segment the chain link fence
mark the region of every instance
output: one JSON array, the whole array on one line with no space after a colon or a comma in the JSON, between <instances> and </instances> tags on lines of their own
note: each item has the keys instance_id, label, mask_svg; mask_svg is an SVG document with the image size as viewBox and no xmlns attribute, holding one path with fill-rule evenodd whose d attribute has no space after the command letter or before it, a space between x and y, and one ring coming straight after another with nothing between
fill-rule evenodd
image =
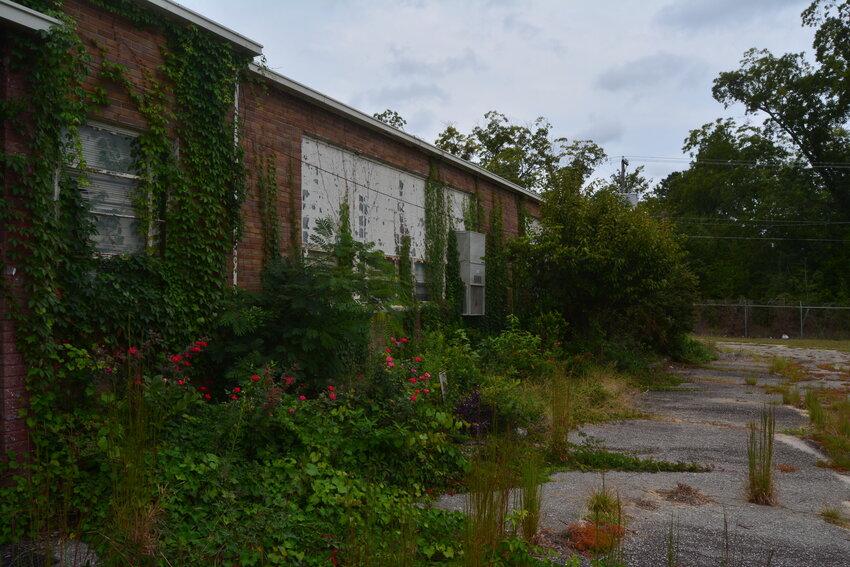
<instances>
[{"instance_id":1,"label":"chain link fence","mask_svg":"<svg viewBox=\"0 0 850 567\"><path fill-rule=\"evenodd\" d=\"M695 333L708 335L767 338L780 338L784 336L791 338L850 339L850 306L821 304L815 305L801 303L795 304L784 302L755 302L743 300L707 300L694 304L696 317Z\"/></svg>"}]
</instances>

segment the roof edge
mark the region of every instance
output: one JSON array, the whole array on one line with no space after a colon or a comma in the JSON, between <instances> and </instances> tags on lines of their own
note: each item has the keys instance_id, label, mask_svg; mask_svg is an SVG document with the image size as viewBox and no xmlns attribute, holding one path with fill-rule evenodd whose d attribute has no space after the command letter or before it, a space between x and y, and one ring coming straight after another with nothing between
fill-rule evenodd
<instances>
[{"instance_id":1,"label":"roof edge","mask_svg":"<svg viewBox=\"0 0 850 567\"><path fill-rule=\"evenodd\" d=\"M265 67L253 63L249 66L251 71L301 98L306 99L336 114L344 116L371 129L375 130L399 140L407 145L416 147L431 155L439 158L474 174L485 178L537 202L543 201L540 195L501 177L473 163L457 157L419 138L388 125L362 112L289 78L279 74Z\"/></svg>"},{"instance_id":2,"label":"roof edge","mask_svg":"<svg viewBox=\"0 0 850 567\"><path fill-rule=\"evenodd\" d=\"M169 14L185 22L193 24L233 44L238 50L253 56L262 55L262 45L202 15L171 0L135 0L141 4L145 4L155 9Z\"/></svg>"},{"instance_id":3,"label":"roof edge","mask_svg":"<svg viewBox=\"0 0 850 567\"><path fill-rule=\"evenodd\" d=\"M57 19L9 0L0 0L0 22L8 22L18 27L34 31L46 31L55 26L60 26L64 24Z\"/></svg>"}]
</instances>

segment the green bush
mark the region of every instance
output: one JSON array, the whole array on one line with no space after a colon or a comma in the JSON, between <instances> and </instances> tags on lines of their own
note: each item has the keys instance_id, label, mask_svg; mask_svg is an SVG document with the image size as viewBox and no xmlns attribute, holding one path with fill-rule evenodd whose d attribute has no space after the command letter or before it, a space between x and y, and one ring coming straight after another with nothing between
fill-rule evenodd
<instances>
[{"instance_id":1,"label":"green bush","mask_svg":"<svg viewBox=\"0 0 850 567\"><path fill-rule=\"evenodd\" d=\"M495 424L499 429L530 428L540 428L545 420L545 409L543 401L526 389L519 379L496 375L487 375L482 381L480 388L481 402L494 409L494 418Z\"/></svg>"},{"instance_id":2,"label":"green bush","mask_svg":"<svg viewBox=\"0 0 850 567\"><path fill-rule=\"evenodd\" d=\"M508 329L501 331L498 335L484 338L479 345L479 351L483 367L491 373L498 374L519 378L537 378L547 367L547 355L543 353L541 337L519 328L519 319L512 315L507 316Z\"/></svg>"}]
</instances>

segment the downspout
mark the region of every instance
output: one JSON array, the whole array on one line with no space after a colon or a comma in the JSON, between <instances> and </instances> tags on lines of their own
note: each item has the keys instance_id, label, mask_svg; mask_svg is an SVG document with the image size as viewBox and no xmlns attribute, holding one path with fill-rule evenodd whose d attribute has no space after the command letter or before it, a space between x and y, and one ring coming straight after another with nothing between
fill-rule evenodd
<instances>
[{"instance_id":1,"label":"downspout","mask_svg":"<svg viewBox=\"0 0 850 567\"><path fill-rule=\"evenodd\" d=\"M237 237L239 228L235 226L233 230L232 267L232 286L235 288L238 284L238 242ZM239 119L239 83L237 78L234 90L234 130L233 134L234 140L234 149L237 149L239 142L239 127L238 123ZM234 189L234 201L238 201L238 196Z\"/></svg>"}]
</instances>

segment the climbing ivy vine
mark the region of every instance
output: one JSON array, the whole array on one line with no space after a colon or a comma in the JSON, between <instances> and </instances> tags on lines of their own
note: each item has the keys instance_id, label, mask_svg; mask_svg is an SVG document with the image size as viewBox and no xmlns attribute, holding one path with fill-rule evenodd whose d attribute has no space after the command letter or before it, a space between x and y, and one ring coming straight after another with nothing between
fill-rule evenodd
<instances>
[{"instance_id":1,"label":"climbing ivy vine","mask_svg":"<svg viewBox=\"0 0 850 567\"><path fill-rule=\"evenodd\" d=\"M109 50L92 42L90 53L71 21L52 0L22 0L23 4L65 22L45 33L10 32L9 69L26 83L26 95L0 102L0 120L22 140L20 147L6 146L0 156L6 194L0 202L0 220L6 229L7 270L16 276L2 282L7 308L15 323L18 346L27 364L30 403L27 414L33 457L29 476L13 491L34 508L45 510L51 498L97 499L98 494L76 494L73 484L84 475L76 450L65 441L84 431L95 394L87 349L97 348L114 353L142 343L154 329L167 345L179 345L204 333L227 289L225 275L230 250L239 234L239 212L246 182L241 150L235 138L234 95L249 59L194 27L182 25L127 0L92 0L101 8L128 18L139 28L157 28L167 39L162 67L133 75L126 66L111 61ZM92 248L93 220L80 189L86 177L60 165L81 162L78 128L109 102L106 85L120 85L147 124L135 142L133 157L141 181L133 197L143 233L152 244L143 254L124 257L97 257ZM0 517L13 505L11 496L0 504ZM6 523L0 521L0 539L8 535ZM24 492L26 486L41 487L35 492ZM45 498L35 505L29 498Z\"/></svg>"},{"instance_id":2,"label":"climbing ivy vine","mask_svg":"<svg viewBox=\"0 0 850 567\"><path fill-rule=\"evenodd\" d=\"M509 271L506 254L502 215L502 207L501 200L496 199L490 212L490 219L485 248L485 327L490 332L497 332L503 329L509 309L508 301L509 295Z\"/></svg>"},{"instance_id":3,"label":"climbing ivy vine","mask_svg":"<svg viewBox=\"0 0 850 567\"><path fill-rule=\"evenodd\" d=\"M445 282L446 237L448 226L445 184L438 179L436 165L432 163L428 177L426 181L424 198L425 212L425 268L426 286L429 300L441 304L444 296Z\"/></svg>"},{"instance_id":4,"label":"climbing ivy vine","mask_svg":"<svg viewBox=\"0 0 850 567\"><path fill-rule=\"evenodd\" d=\"M268 155L257 158L257 167L258 171L256 183L263 247L263 266L269 266L280 259L280 246L281 240L277 202L278 195L277 186L277 173L274 156Z\"/></svg>"}]
</instances>

